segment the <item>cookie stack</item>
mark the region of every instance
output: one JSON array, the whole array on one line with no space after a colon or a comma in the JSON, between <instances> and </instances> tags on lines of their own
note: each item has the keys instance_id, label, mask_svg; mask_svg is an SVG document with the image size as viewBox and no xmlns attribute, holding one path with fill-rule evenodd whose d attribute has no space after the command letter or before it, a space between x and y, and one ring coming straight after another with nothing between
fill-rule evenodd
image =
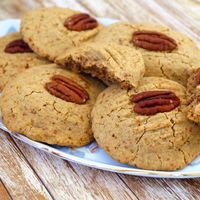
<instances>
[{"instance_id":1,"label":"cookie stack","mask_svg":"<svg viewBox=\"0 0 200 200\"><path fill-rule=\"evenodd\" d=\"M94 140L114 159L124 163L144 169L159 170L176 170L184 167L200 154L200 101L200 63L199 50L196 44L186 36L165 26L144 24L135 24L120 22L105 27L88 14L78 12L73 10L61 8L43 8L29 12L22 18L21 31L4 37L0 39L0 88L2 92L0 103L3 122L10 131L25 135L30 138L37 141L64 146L79 147L87 144Z\"/></svg>"}]
</instances>

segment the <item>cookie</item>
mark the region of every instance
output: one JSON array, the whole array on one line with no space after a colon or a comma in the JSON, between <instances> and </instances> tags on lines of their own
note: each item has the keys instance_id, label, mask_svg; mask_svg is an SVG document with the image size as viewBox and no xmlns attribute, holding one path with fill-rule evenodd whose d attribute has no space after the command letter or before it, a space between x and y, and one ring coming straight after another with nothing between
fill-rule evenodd
<instances>
[{"instance_id":1,"label":"cookie","mask_svg":"<svg viewBox=\"0 0 200 200\"><path fill-rule=\"evenodd\" d=\"M53 61L56 57L72 47L78 46L87 41L92 40L95 35L102 29L102 25L101 25L93 18L89 15L65 8L60 8L54 7L52 8L43 8L39 9L29 12L22 18L21 29L21 33L24 39L34 51L39 55L48 58Z\"/></svg>"},{"instance_id":2,"label":"cookie","mask_svg":"<svg viewBox=\"0 0 200 200\"><path fill-rule=\"evenodd\" d=\"M19 33L13 33L0 38L0 91L3 91L2 90L9 80L12 80L15 75L25 70L26 69L31 67L45 64L50 62L43 59L34 53L32 51L22 40L22 39Z\"/></svg>"},{"instance_id":3,"label":"cookie","mask_svg":"<svg viewBox=\"0 0 200 200\"><path fill-rule=\"evenodd\" d=\"M119 45L114 43L110 45L105 44L93 43L88 43L86 44L72 49L66 52L62 55L57 58L56 62L63 65L66 65L74 70L78 71L82 71L90 74L95 77L97 77L102 80L109 85L113 83L117 83L124 88L128 88L137 87L139 80L143 77L145 69L143 59L139 51L134 50L130 47Z\"/></svg>"},{"instance_id":4,"label":"cookie","mask_svg":"<svg viewBox=\"0 0 200 200\"><path fill-rule=\"evenodd\" d=\"M159 77L146 77L141 80L140 86L135 90L128 90L121 89L115 85L109 87L102 92L98 97L92 112L92 129L97 142L112 158L122 163L124 163L144 169L153 170L176 170L184 167L194 159L200 152L200 140L199 127L195 124L187 119L185 111L187 104L185 87L176 82Z\"/></svg>"},{"instance_id":5,"label":"cookie","mask_svg":"<svg viewBox=\"0 0 200 200\"><path fill-rule=\"evenodd\" d=\"M145 76L149 76L164 77L178 82L186 86L188 75L188 71L199 66L200 62L199 50L194 42L186 36L165 26L153 24L132 24L124 22L118 22L108 27L103 29L97 36L95 40L97 42L109 44L114 42L118 44L129 46L140 51L144 59L145 67L146 67Z\"/></svg>"},{"instance_id":6,"label":"cookie","mask_svg":"<svg viewBox=\"0 0 200 200\"><path fill-rule=\"evenodd\" d=\"M93 139L93 135L91 129L91 120L90 116L91 110L95 102L97 96L104 87L101 83L91 78L76 74L60 67L54 64L44 66L31 68L23 72L5 86L1 97L0 106L2 114L2 118L5 125L10 131L25 135L31 139L34 140L51 144L55 144L63 146L69 146L73 147L82 146L92 141Z\"/></svg>"},{"instance_id":7,"label":"cookie","mask_svg":"<svg viewBox=\"0 0 200 200\"><path fill-rule=\"evenodd\" d=\"M193 70L190 74L187 85L187 90L188 104L189 104L187 108L187 117L191 120L195 122L200 123L200 88L200 68Z\"/></svg>"}]
</instances>

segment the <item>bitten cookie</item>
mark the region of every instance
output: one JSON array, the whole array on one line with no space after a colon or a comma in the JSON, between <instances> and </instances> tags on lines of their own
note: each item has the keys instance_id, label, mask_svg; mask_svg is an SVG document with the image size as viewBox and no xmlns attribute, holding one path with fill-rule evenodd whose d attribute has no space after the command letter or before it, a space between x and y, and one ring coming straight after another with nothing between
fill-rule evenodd
<instances>
[{"instance_id":1,"label":"bitten cookie","mask_svg":"<svg viewBox=\"0 0 200 200\"><path fill-rule=\"evenodd\" d=\"M186 36L165 26L158 25L152 24L132 24L124 22L118 22L108 27L103 29L97 36L95 40L97 42L109 44L114 42L118 44L129 46L140 51L144 59L145 66L146 68L145 72L145 76L153 76L164 77L178 82L186 86L188 75L188 70L198 67L200 64L200 54L195 43L190 39Z\"/></svg>"},{"instance_id":2,"label":"bitten cookie","mask_svg":"<svg viewBox=\"0 0 200 200\"><path fill-rule=\"evenodd\" d=\"M77 71L82 71L90 74L103 80L108 85L112 83L117 83L124 88L128 88L137 87L140 79L143 77L145 70L143 59L139 51L134 50L129 47L116 44L115 43L111 44L88 43L76 48L74 48L60 56L56 61L57 63L68 66Z\"/></svg>"},{"instance_id":3,"label":"bitten cookie","mask_svg":"<svg viewBox=\"0 0 200 200\"><path fill-rule=\"evenodd\" d=\"M185 109L187 104L186 95L186 89L181 85L176 82L162 78L156 77L146 77L141 80L141 83L137 90L129 90L129 91L121 89L115 85L109 87L101 93L98 97L92 112L92 127L96 141L112 158L124 163L144 169L155 170L176 170L184 167L194 159L200 152L200 140L199 127L187 119L186 116Z\"/></svg>"},{"instance_id":4,"label":"bitten cookie","mask_svg":"<svg viewBox=\"0 0 200 200\"><path fill-rule=\"evenodd\" d=\"M49 58L50 60L54 60L56 57L72 47L78 46L83 43L92 39L99 31L103 27L96 20L87 14L81 13L70 9L53 7L54 8L43 8L39 9L29 12L22 18L21 29L21 33L23 38L38 55Z\"/></svg>"},{"instance_id":5,"label":"bitten cookie","mask_svg":"<svg viewBox=\"0 0 200 200\"><path fill-rule=\"evenodd\" d=\"M200 68L193 70L190 74L190 76L188 80L187 87L187 95L189 104L187 108L187 117L191 120L195 122L200 123Z\"/></svg>"},{"instance_id":6,"label":"bitten cookie","mask_svg":"<svg viewBox=\"0 0 200 200\"><path fill-rule=\"evenodd\" d=\"M2 114L2 118L5 125L10 131L22 134L34 140L52 144L75 147L85 145L93 140L93 135L91 129L91 121L90 116L91 110L100 91L104 88L101 83L91 78L76 74L60 67L54 64L39 68L39 67L31 68L18 75L15 79L8 83L3 91L0 102L0 106Z\"/></svg>"},{"instance_id":7,"label":"bitten cookie","mask_svg":"<svg viewBox=\"0 0 200 200\"><path fill-rule=\"evenodd\" d=\"M28 68L49 63L49 62L36 55L22 39L19 33L13 33L0 38L0 91L3 91L2 90L9 80L13 79L14 76Z\"/></svg>"}]
</instances>

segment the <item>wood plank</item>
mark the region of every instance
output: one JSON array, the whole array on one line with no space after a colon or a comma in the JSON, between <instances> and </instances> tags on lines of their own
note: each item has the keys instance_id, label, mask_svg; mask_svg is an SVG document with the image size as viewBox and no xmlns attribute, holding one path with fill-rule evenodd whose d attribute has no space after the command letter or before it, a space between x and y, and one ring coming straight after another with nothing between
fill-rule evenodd
<instances>
[{"instance_id":1,"label":"wood plank","mask_svg":"<svg viewBox=\"0 0 200 200\"><path fill-rule=\"evenodd\" d=\"M103 199L107 200L112 199L124 199L128 200L131 199L136 200L137 198L134 194L123 182L117 175L118 174L98 170L68 162L44 152L36 149L13 138L15 142L23 153L38 175L48 189L51 193L54 198L59 200L72 199L85 199L89 200L98 199Z\"/></svg>"},{"instance_id":2,"label":"wood plank","mask_svg":"<svg viewBox=\"0 0 200 200\"><path fill-rule=\"evenodd\" d=\"M3 200L11 200L10 194L8 192L2 181L0 179L0 199Z\"/></svg>"},{"instance_id":3,"label":"wood plank","mask_svg":"<svg viewBox=\"0 0 200 200\"><path fill-rule=\"evenodd\" d=\"M180 6L184 13L185 13L189 16L193 18L192 19L197 21L197 23L200 19L200 14L199 9L200 11L200 5L199 0L174 0L175 1L172 1L178 5Z\"/></svg>"},{"instance_id":4,"label":"wood plank","mask_svg":"<svg viewBox=\"0 0 200 200\"><path fill-rule=\"evenodd\" d=\"M200 41L198 34L199 34L198 26L194 24L196 24L196 22L186 15L180 11L177 10L177 8L174 8L164 1L146 0L140 0L142 1L138 1L141 5L142 7L146 2L146 6L154 15L154 16L162 22L171 27L187 34L191 37L198 42Z\"/></svg>"},{"instance_id":5,"label":"wood plank","mask_svg":"<svg viewBox=\"0 0 200 200\"><path fill-rule=\"evenodd\" d=\"M124 175L120 175L120 176L127 184L130 189L132 189L139 199L143 200L144 199L155 199L155 200L159 199L163 200L167 199L194 200L199 199L200 195L200 178L194 179L157 179L153 178L135 177Z\"/></svg>"},{"instance_id":6,"label":"wood plank","mask_svg":"<svg viewBox=\"0 0 200 200\"><path fill-rule=\"evenodd\" d=\"M29 199L50 200L52 199L50 195L42 183L35 174L34 172L24 158L24 156L20 153L18 149L7 134L1 131L0 134L0 177L12 198L13 199L21 200L22 199Z\"/></svg>"},{"instance_id":7,"label":"wood plank","mask_svg":"<svg viewBox=\"0 0 200 200\"><path fill-rule=\"evenodd\" d=\"M155 3L163 8L164 8L165 12L168 12L169 15L173 16L177 19L182 23L186 25L187 24L191 26L191 27L195 24L199 24L199 22L194 19L189 15L186 15L184 12L182 5L179 3L180 4L176 3L178 2L172 1L170 4L165 1L161 0L154 0ZM198 29L200 27L194 27Z\"/></svg>"},{"instance_id":8,"label":"wood plank","mask_svg":"<svg viewBox=\"0 0 200 200\"><path fill-rule=\"evenodd\" d=\"M67 7L72 9L79 10L85 12L86 12L86 10L83 6L82 8L81 4L80 4L73 0L74 1L70 1L60 0L61 1L53 0L31 0L27 1L21 0L17 0L19 1L1 1L0 5L1 5L0 19L15 18L21 18L22 15L26 12L32 9L34 9L40 7L50 7L54 6Z\"/></svg>"},{"instance_id":9,"label":"wood plank","mask_svg":"<svg viewBox=\"0 0 200 200\"><path fill-rule=\"evenodd\" d=\"M174 192L176 192L181 200L189 199L190 200L196 200L200 198L200 178L196 178L198 179L190 179L180 180L176 179L172 180L163 180L163 182L167 184Z\"/></svg>"},{"instance_id":10,"label":"wood plank","mask_svg":"<svg viewBox=\"0 0 200 200\"><path fill-rule=\"evenodd\" d=\"M97 16L104 17L114 18L118 19L123 20L134 22L140 22L144 21L149 22L155 21L153 22L157 22L160 21L153 16L149 14L149 12L142 8L138 2L139 1L124 0L126 1L116 1L96 0L97 1L84 0L82 1L80 0L77 1L86 8L97 14ZM142 10L142 12L141 13L141 8Z\"/></svg>"},{"instance_id":11,"label":"wood plank","mask_svg":"<svg viewBox=\"0 0 200 200\"><path fill-rule=\"evenodd\" d=\"M84 166L78 165L80 164L71 163L72 166L76 172L79 176L80 177L82 177L82 181L86 184L88 184L92 193L95 194L98 188L101 186L103 190L104 198L102 199L127 199L125 200L134 199L139 199L135 194L135 193L130 191L126 184L125 184L121 181L116 173L113 173L96 169L91 168Z\"/></svg>"}]
</instances>

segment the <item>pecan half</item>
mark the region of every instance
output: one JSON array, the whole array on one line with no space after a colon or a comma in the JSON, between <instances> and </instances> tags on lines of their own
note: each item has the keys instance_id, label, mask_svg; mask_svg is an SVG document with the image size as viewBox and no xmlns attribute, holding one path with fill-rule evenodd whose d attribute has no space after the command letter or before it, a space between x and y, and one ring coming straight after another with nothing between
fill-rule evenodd
<instances>
[{"instance_id":1,"label":"pecan half","mask_svg":"<svg viewBox=\"0 0 200 200\"><path fill-rule=\"evenodd\" d=\"M24 53L33 52L32 49L31 50L27 43L26 43L21 39L17 39L19 40L15 40L7 44L4 50L7 53L13 53L11 54L18 53Z\"/></svg>"},{"instance_id":2,"label":"pecan half","mask_svg":"<svg viewBox=\"0 0 200 200\"><path fill-rule=\"evenodd\" d=\"M89 99L89 95L85 89L81 86L77 84L77 83L66 77L61 75L54 75L51 82L46 83L45 88L46 86L47 91L53 95L66 101L71 102L78 104L83 104Z\"/></svg>"},{"instance_id":3,"label":"pecan half","mask_svg":"<svg viewBox=\"0 0 200 200\"><path fill-rule=\"evenodd\" d=\"M166 35L165 34L154 31L147 31L143 30L141 31L137 31L133 33L132 40L136 47L137 46L148 50L155 51L170 51L174 50L177 46L177 44L175 40Z\"/></svg>"},{"instance_id":4,"label":"pecan half","mask_svg":"<svg viewBox=\"0 0 200 200\"><path fill-rule=\"evenodd\" d=\"M81 14L76 14L72 16L68 17L64 23L64 26L68 29L74 31L82 31L96 28L98 25L97 21L89 15L84 13L79 13Z\"/></svg>"},{"instance_id":5,"label":"pecan half","mask_svg":"<svg viewBox=\"0 0 200 200\"><path fill-rule=\"evenodd\" d=\"M169 91L145 91L147 92L142 92L131 96L131 97L130 101L136 103L134 107L134 112L135 112L142 115L152 115L161 112L168 112L174 109L178 106L180 105L180 100L173 92Z\"/></svg>"}]
</instances>

